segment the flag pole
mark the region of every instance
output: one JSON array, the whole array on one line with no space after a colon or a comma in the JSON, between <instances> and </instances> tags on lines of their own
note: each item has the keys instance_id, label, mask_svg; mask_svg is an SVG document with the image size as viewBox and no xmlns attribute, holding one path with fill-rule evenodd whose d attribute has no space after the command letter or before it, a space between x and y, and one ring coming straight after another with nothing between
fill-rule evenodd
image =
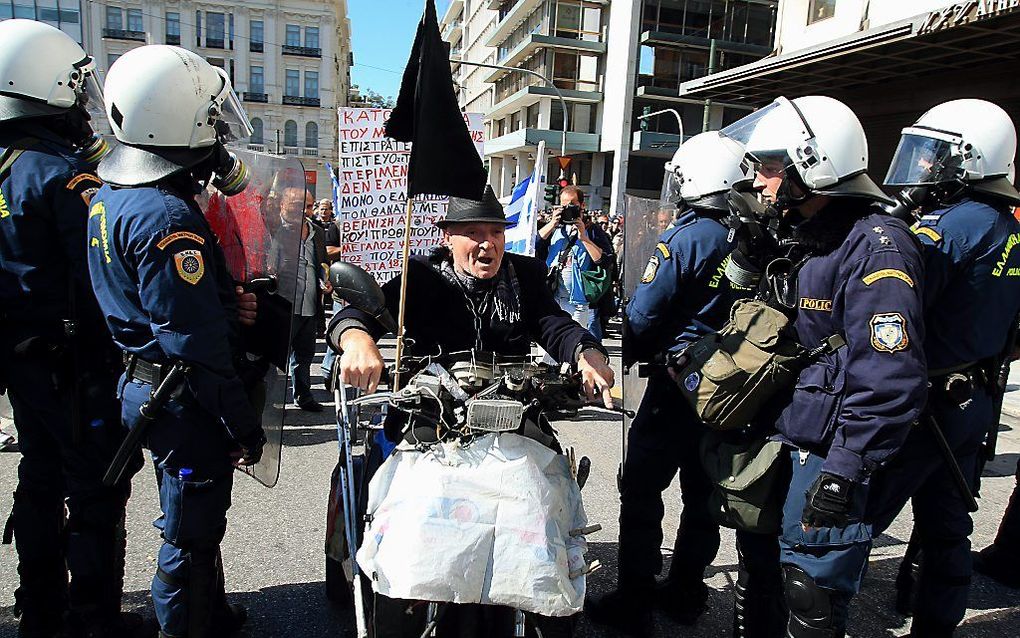
<instances>
[{"instance_id":1,"label":"flag pole","mask_svg":"<svg viewBox=\"0 0 1020 638\"><path fill-rule=\"evenodd\" d=\"M400 288L397 334L395 371L393 387L394 391L400 389L401 371L401 362L404 346L404 332L406 305L406 297L408 281L408 273L410 242L414 199L410 195L407 200L402 255L401 283Z\"/></svg>"}]
</instances>

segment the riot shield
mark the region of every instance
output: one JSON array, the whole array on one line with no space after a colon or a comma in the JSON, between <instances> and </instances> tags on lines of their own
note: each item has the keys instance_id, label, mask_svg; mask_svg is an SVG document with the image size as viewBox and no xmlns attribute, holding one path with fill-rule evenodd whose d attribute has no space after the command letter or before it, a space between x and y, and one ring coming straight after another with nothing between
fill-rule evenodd
<instances>
[{"instance_id":1,"label":"riot shield","mask_svg":"<svg viewBox=\"0 0 1020 638\"><path fill-rule=\"evenodd\" d=\"M624 216L624 243L622 265L623 299L626 305L650 266L650 261L659 237L673 221L673 209L660 207L660 200L656 198L643 198L626 194ZM630 365L634 358L629 356L628 333L625 322L623 337L623 378L622 383L623 405L626 410L636 412L644 393L647 380L638 376L638 365ZM630 426L631 418L624 415L624 446L626 441L626 431Z\"/></svg>"},{"instance_id":2,"label":"riot shield","mask_svg":"<svg viewBox=\"0 0 1020 638\"><path fill-rule=\"evenodd\" d=\"M210 185L199 201L223 251L228 271L237 283L257 296L257 318L254 326L241 326L240 345L244 355L237 364L238 372L248 389L250 399L260 415L267 440L261 460L257 464L241 469L267 487L275 486L279 474L284 416L287 400L291 324L297 291L298 265L302 240L305 196L304 168L295 157L267 155L244 150L230 149L247 167L252 179L242 192L228 197Z\"/></svg>"}]
</instances>

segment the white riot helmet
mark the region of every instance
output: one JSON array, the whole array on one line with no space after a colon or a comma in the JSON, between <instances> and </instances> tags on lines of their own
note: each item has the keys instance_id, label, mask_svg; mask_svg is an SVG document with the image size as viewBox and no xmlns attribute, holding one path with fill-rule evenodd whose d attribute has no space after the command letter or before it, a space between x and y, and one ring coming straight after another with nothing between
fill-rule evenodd
<instances>
[{"instance_id":1,"label":"white riot helmet","mask_svg":"<svg viewBox=\"0 0 1020 638\"><path fill-rule=\"evenodd\" d=\"M792 100L782 97L723 129L720 133L743 144L749 157L762 165L772 165L774 170L782 170L810 194L865 198L887 203L892 202L868 176L868 144L862 125L851 109L838 100L824 96L806 96Z\"/></svg>"},{"instance_id":2,"label":"white riot helmet","mask_svg":"<svg viewBox=\"0 0 1020 638\"><path fill-rule=\"evenodd\" d=\"M253 130L226 73L191 51L169 45L148 45L131 50L119 58L109 69L105 86L107 115L115 135L123 144L101 164L99 176L110 183L129 186L151 183L196 165L216 153L227 158L222 145L249 137ZM230 171L229 167L215 169L218 177Z\"/></svg>"},{"instance_id":3,"label":"white riot helmet","mask_svg":"<svg viewBox=\"0 0 1020 638\"><path fill-rule=\"evenodd\" d=\"M728 211L725 195L736 183L753 179L751 164L745 159L743 146L731 138L720 136L719 132L706 132L697 135L682 143L672 158L665 166L665 173L660 200L661 207L685 206L723 211Z\"/></svg>"},{"instance_id":4,"label":"white riot helmet","mask_svg":"<svg viewBox=\"0 0 1020 638\"><path fill-rule=\"evenodd\" d=\"M92 58L66 33L50 25L32 20L12 19L0 21L0 122L40 116L63 114L73 107L78 106L95 113L102 113L103 95L95 75L95 64Z\"/></svg>"},{"instance_id":5,"label":"white riot helmet","mask_svg":"<svg viewBox=\"0 0 1020 638\"><path fill-rule=\"evenodd\" d=\"M1009 116L1002 108L988 101L976 99L958 99L935 106L922 115L915 124L902 130L900 141L885 180L887 186L928 186L955 182L966 184L975 190L1003 198L1015 204L1020 202L1020 195L1012 183L1017 142L1015 128Z\"/></svg>"}]
</instances>

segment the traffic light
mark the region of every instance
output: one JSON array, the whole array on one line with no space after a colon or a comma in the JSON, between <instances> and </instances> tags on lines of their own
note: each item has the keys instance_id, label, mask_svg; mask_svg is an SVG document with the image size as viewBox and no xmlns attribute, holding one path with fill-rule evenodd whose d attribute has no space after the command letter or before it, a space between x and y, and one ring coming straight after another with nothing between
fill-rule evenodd
<instances>
[{"instance_id":1,"label":"traffic light","mask_svg":"<svg viewBox=\"0 0 1020 638\"><path fill-rule=\"evenodd\" d=\"M561 189L565 188L570 184L568 180L565 176L561 176L558 180L557 184L558 184L559 189Z\"/></svg>"},{"instance_id":2,"label":"traffic light","mask_svg":"<svg viewBox=\"0 0 1020 638\"><path fill-rule=\"evenodd\" d=\"M560 187L555 183L547 183L544 188L544 200L550 204L555 204L557 201Z\"/></svg>"}]
</instances>

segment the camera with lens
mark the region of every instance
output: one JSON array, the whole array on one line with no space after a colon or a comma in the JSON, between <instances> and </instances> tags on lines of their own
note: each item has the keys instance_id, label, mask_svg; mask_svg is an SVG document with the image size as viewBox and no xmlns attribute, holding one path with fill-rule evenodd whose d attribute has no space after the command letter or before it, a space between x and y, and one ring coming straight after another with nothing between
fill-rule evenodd
<instances>
[{"instance_id":1,"label":"camera with lens","mask_svg":"<svg viewBox=\"0 0 1020 638\"><path fill-rule=\"evenodd\" d=\"M580 206L576 204L571 204L563 207L560 212L560 221L565 224L572 225L581 217L582 212Z\"/></svg>"}]
</instances>

